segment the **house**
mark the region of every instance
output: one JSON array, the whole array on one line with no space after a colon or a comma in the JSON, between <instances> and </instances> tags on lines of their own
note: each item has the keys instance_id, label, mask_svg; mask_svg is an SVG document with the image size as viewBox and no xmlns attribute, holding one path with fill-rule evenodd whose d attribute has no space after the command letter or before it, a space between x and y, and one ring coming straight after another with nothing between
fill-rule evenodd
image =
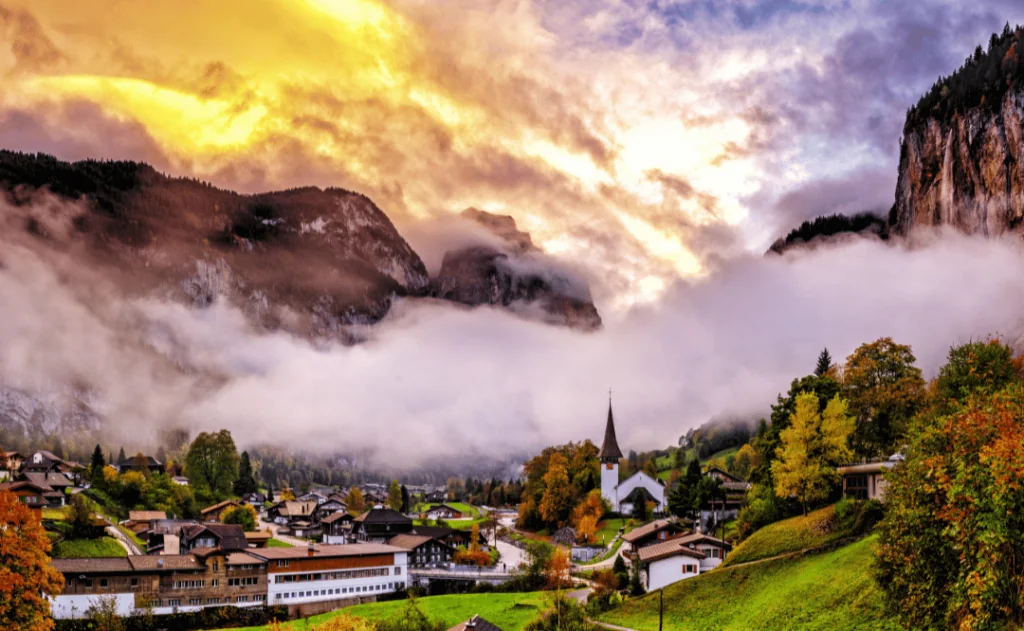
<instances>
[{"instance_id":1,"label":"house","mask_svg":"<svg viewBox=\"0 0 1024 631\"><path fill-rule=\"evenodd\" d=\"M353 519L353 536L357 542L383 543L398 534L408 534L413 528L412 519L398 512L388 508L375 508Z\"/></svg>"},{"instance_id":2,"label":"house","mask_svg":"<svg viewBox=\"0 0 1024 631\"><path fill-rule=\"evenodd\" d=\"M166 520L168 515L163 511L129 511L129 518L123 525L137 535L149 530L153 521Z\"/></svg>"},{"instance_id":3,"label":"house","mask_svg":"<svg viewBox=\"0 0 1024 631\"><path fill-rule=\"evenodd\" d=\"M448 499L447 492L441 490L437 490L426 494L423 497L424 501L428 503L443 503Z\"/></svg>"},{"instance_id":4,"label":"house","mask_svg":"<svg viewBox=\"0 0 1024 631\"><path fill-rule=\"evenodd\" d=\"M301 538L315 538L322 535L322 529L320 524L314 524L308 521L302 520L296 520L289 523L286 529L281 529L281 532L288 531L286 534Z\"/></svg>"},{"instance_id":5,"label":"house","mask_svg":"<svg viewBox=\"0 0 1024 631\"><path fill-rule=\"evenodd\" d=\"M329 494L319 491L312 490L297 498L297 500L305 502L312 501L321 504L327 501Z\"/></svg>"},{"instance_id":6,"label":"house","mask_svg":"<svg viewBox=\"0 0 1024 631\"><path fill-rule=\"evenodd\" d=\"M204 524L193 524L182 526L179 533L181 553L191 552L199 548L216 548L227 551L245 551L249 546L242 526L237 524L223 524L208 523Z\"/></svg>"},{"instance_id":7,"label":"house","mask_svg":"<svg viewBox=\"0 0 1024 631\"><path fill-rule=\"evenodd\" d=\"M267 499L267 495L260 492L247 493L242 497L242 501L255 507L259 510L262 509Z\"/></svg>"},{"instance_id":8,"label":"house","mask_svg":"<svg viewBox=\"0 0 1024 631\"><path fill-rule=\"evenodd\" d=\"M16 477L16 481L27 481L44 489L43 498L47 506L54 507L65 506L67 498L67 490L73 487L73 482L62 473L47 471L33 471L26 469Z\"/></svg>"},{"instance_id":9,"label":"house","mask_svg":"<svg viewBox=\"0 0 1024 631\"><path fill-rule=\"evenodd\" d=\"M33 511L37 518L41 518L43 507L47 506L47 502L43 495L51 488L38 485L31 482L22 480L24 481L8 482L0 484L0 491L7 491L16 495L19 501L28 505Z\"/></svg>"},{"instance_id":10,"label":"house","mask_svg":"<svg viewBox=\"0 0 1024 631\"><path fill-rule=\"evenodd\" d=\"M454 548L440 540L425 535L409 534L402 534L394 537L388 541L388 545L404 549L408 552L408 564L410 568L420 568L444 566L452 561L454 554Z\"/></svg>"},{"instance_id":11,"label":"house","mask_svg":"<svg viewBox=\"0 0 1024 631\"><path fill-rule=\"evenodd\" d=\"M202 518L206 521L221 521L225 512L230 508L241 506L239 502L235 500L226 500L203 509L200 511Z\"/></svg>"},{"instance_id":12,"label":"house","mask_svg":"<svg viewBox=\"0 0 1024 631\"><path fill-rule=\"evenodd\" d=\"M479 617L479 615L475 615L467 621L450 628L448 631L503 631L500 628L484 619Z\"/></svg>"},{"instance_id":13,"label":"house","mask_svg":"<svg viewBox=\"0 0 1024 631\"><path fill-rule=\"evenodd\" d=\"M719 481L725 494L725 500L713 500L707 505L701 507L701 522L706 523L710 518L714 518L715 523L719 523L725 520L736 518L750 488L752 484L716 467L712 467L705 471L707 475Z\"/></svg>"},{"instance_id":14,"label":"house","mask_svg":"<svg viewBox=\"0 0 1024 631\"><path fill-rule=\"evenodd\" d=\"M633 514L634 502L641 500L654 502L654 513L663 513L666 509L666 493L664 483L641 471L634 474L622 482L619 481L619 462L623 455L617 443L611 402L609 399L609 405L604 439L599 454L601 465L601 488L602 494L612 507L613 511L622 514ZM635 491L640 487L644 491Z\"/></svg>"},{"instance_id":15,"label":"house","mask_svg":"<svg viewBox=\"0 0 1024 631\"><path fill-rule=\"evenodd\" d=\"M468 547L471 540L471 530L463 530L446 527L436 526L421 526L417 525L412 529L411 534L424 535L445 543L454 549L463 546ZM483 534L481 533L478 540L482 547L486 547L487 541Z\"/></svg>"},{"instance_id":16,"label":"house","mask_svg":"<svg viewBox=\"0 0 1024 631\"><path fill-rule=\"evenodd\" d=\"M317 513L321 519L326 516L341 511L345 511L348 505L342 500L334 496L328 498L318 506Z\"/></svg>"},{"instance_id":17,"label":"house","mask_svg":"<svg viewBox=\"0 0 1024 631\"><path fill-rule=\"evenodd\" d=\"M630 551L635 552L644 547L663 542L687 530L684 523L676 519L658 519L636 528L622 536L622 541L630 546Z\"/></svg>"},{"instance_id":18,"label":"house","mask_svg":"<svg viewBox=\"0 0 1024 631\"><path fill-rule=\"evenodd\" d=\"M126 457L117 464L118 473L123 474L131 471L157 473L161 474L165 473L165 465L151 456L143 455L142 454L131 457Z\"/></svg>"},{"instance_id":19,"label":"house","mask_svg":"<svg viewBox=\"0 0 1024 631\"><path fill-rule=\"evenodd\" d=\"M244 532L245 538L250 548L262 548L267 547L272 536L272 534L268 531L255 531L253 532Z\"/></svg>"},{"instance_id":20,"label":"house","mask_svg":"<svg viewBox=\"0 0 1024 631\"><path fill-rule=\"evenodd\" d=\"M22 457L17 451L6 451L0 450L0 482L7 481L13 479L21 469L22 463Z\"/></svg>"},{"instance_id":21,"label":"house","mask_svg":"<svg viewBox=\"0 0 1024 631\"><path fill-rule=\"evenodd\" d=\"M165 519L167 520L151 520L149 530L145 532L147 543L147 555L181 555L180 535L183 527L187 526L200 525L194 520Z\"/></svg>"},{"instance_id":22,"label":"house","mask_svg":"<svg viewBox=\"0 0 1024 631\"><path fill-rule=\"evenodd\" d=\"M647 591L658 589L679 581L707 572L721 564L731 545L721 540L700 533L679 535L665 541L640 548L635 554L635 562L640 563L642 580Z\"/></svg>"},{"instance_id":23,"label":"house","mask_svg":"<svg viewBox=\"0 0 1024 631\"><path fill-rule=\"evenodd\" d=\"M358 602L363 598L406 589L408 584L407 552L403 549L383 544L329 545L317 546L312 543L305 549L299 547L250 550L249 554L267 562L268 586L268 605L300 605L327 601L336 602L338 606ZM299 615L305 615L304 609L297 609ZM311 611L327 611L326 607Z\"/></svg>"},{"instance_id":24,"label":"house","mask_svg":"<svg viewBox=\"0 0 1024 631\"><path fill-rule=\"evenodd\" d=\"M862 500L884 500L885 493L888 483L884 476L885 472L895 466L901 459L897 456L884 460L845 465L837 468L838 473L842 476L844 497Z\"/></svg>"},{"instance_id":25,"label":"house","mask_svg":"<svg viewBox=\"0 0 1024 631\"><path fill-rule=\"evenodd\" d=\"M355 517L346 512L340 511L326 516L321 521L322 534L324 543L329 544L342 545L354 540L352 533L352 527Z\"/></svg>"},{"instance_id":26,"label":"house","mask_svg":"<svg viewBox=\"0 0 1024 631\"><path fill-rule=\"evenodd\" d=\"M462 519L464 516L461 511L447 504L441 504L439 505L430 507L426 513L426 518L432 520L436 520L440 519L445 520L451 520Z\"/></svg>"},{"instance_id":27,"label":"house","mask_svg":"<svg viewBox=\"0 0 1024 631\"><path fill-rule=\"evenodd\" d=\"M317 521L317 510L319 505L314 501L285 500L275 504L267 509L268 519L280 525L287 525L293 521L307 521L312 523Z\"/></svg>"},{"instance_id":28,"label":"house","mask_svg":"<svg viewBox=\"0 0 1024 631\"><path fill-rule=\"evenodd\" d=\"M173 476L171 479L173 483L184 486L189 486L189 481L187 477L182 476Z\"/></svg>"}]
</instances>

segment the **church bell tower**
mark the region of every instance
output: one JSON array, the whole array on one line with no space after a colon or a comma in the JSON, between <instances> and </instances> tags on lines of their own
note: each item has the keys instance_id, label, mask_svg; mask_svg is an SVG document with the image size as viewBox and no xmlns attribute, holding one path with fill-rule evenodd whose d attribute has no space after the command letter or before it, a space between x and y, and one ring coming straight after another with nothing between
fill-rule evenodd
<instances>
[{"instance_id":1,"label":"church bell tower","mask_svg":"<svg viewBox=\"0 0 1024 631\"><path fill-rule=\"evenodd\" d=\"M616 439L611 401L610 395L606 428L603 442L599 454L601 470L601 485L602 495L610 504L613 511L619 511L619 504L617 496L617 487L619 483L619 461L623 456Z\"/></svg>"}]
</instances>

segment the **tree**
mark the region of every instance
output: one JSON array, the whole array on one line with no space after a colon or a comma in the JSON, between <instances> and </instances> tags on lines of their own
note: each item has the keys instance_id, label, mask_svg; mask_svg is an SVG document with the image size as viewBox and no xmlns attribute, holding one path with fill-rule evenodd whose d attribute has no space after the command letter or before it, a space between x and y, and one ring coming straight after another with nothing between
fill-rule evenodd
<instances>
[{"instance_id":1,"label":"tree","mask_svg":"<svg viewBox=\"0 0 1024 631\"><path fill-rule=\"evenodd\" d=\"M568 519L569 513L572 507L573 491L569 483L566 458L560 453L556 451L551 457L548 469L543 478L545 488L539 508L542 519L549 525L556 528L564 526Z\"/></svg>"},{"instance_id":2,"label":"tree","mask_svg":"<svg viewBox=\"0 0 1024 631\"><path fill-rule=\"evenodd\" d=\"M986 342L971 342L950 349L946 364L941 367L935 383L937 393L940 399L947 403L956 403L964 401L974 393L983 392L990 393L1000 391L1012 382L1020 380L1022 375L1021 361L1015 357L1012 348L993 339Z\"/></svg>"},{"instance_id":3,"label":"tree","mask_svg":"<svg viewBox=\"0 0 1024 631\"><path fill-rule=\"evenodd\" d=\"M632 517L640 523L646 522L648 517L647 504L641 497L638 501L634 502L633 507Z\"/></svg>"},{"instance_id":4,"label":"tree","mask_svg":"<svg viewBox=\"0 0 1024 631\"><path fill-rule=\"evenodd\" d=\"M280 497L281 501L292 501L296 499L294 492L289 488L285 488L281 490ZM359 512L363 512L362 511L361 507ZM360 503L360 508L362 505Z\"/></svg>"},{"instance_id":5,"label":"tree","mask_svg":"<svg viewBox=\"0 0 1024 631\"><path fill-rule=\"evenodd\" d=\"M148 476L150 472L148 460L146 456L141 452L138 452L132 459L133 470L141 473L145 476Z\"/></svg>"},{"instance_id":6,"label":"tree","mask_svg":"<svg viewBox=\"0 0 1024 631\"><path fill-rule=\"evenodd\" d=\"M106 463L105 463L103 454L100 446L98 443L94 449L91 457L90 466L90 476L95 478L97 472L101 472Z\"/></svg>"},{"instance_id":7,"label":"tree","mask_svg":"<svg viewBox=\"0 0 1024 631\"><path fill-rule=\"evenodd\" d=\"M885 456L899 448L907 423L922 406L925 394L925 385L920 369L914 365L916 360L909 346L897 344L887 337L859 347L848 358L843 373L843 392L849 403L850 410L856 418L856 428L853 440L853 449L860 456Z\"/></svg>"},{"instance_id":8,"label":"tree","mask_svg":"<svg viewBox=\"0 0 1024 631\"><path fill-rule=\"evenodd\" d=\"M239 468L239 458L235 444L229 431L222 430L216 433L200 433L192 442L187 453L185 462L186 472L191 484L196 488L198 494L207 494L212 499L227 497L231 492L234 481L238 478Z\"/></svg>"},{"instance_id":9,"label":"tree","mask_svg":"<svg viewBox=\"0 0 1024 631\"><path fill-rule=\"evenodd\" d=\"M125 625L124 619L118 611L116 596L111 595L109 596L100 596L94 599L85 612L85 617L91 622L90 626L93 631L125 631Z\"/></svg>"},{"instance_id":10,"label":"tree","mask_svg":"<svg viewBox=\"0 0 1024 631\"><path fill-rule=\"evenodd\" d=\"M548 589L564 589L572 586L573 582L571 572L571 561L567 552L562 547L556 547L550 558L547 568L546 575Z\"/></svg>"},{"instance_id":11,"label":"tree","mask_svg":"<svg viewBox=\"0 0 1024 631\"><path fill-rule=\"evenodd\" d=\"M234 493L239 496L244 496L257 492L257 486L251 462L250 457L247 451L243 451L241 455L238 471L238 476L233 486Z\"/></svg>"},{"instance_id":12,"label":"tree","mask_svg":"<svg viewBox=\"0 0 1024 631\"><path fill-rule=\"evenodd\" d=\"M703 476L698 459L693 459L688 463L686 471L669 493L668 504L669 511L682 518L693 518L700 509L698 487Z\"/></svg>"},{"instance_id":13,"label":"tree","mask_svg":"<svg viewBox=\"0 0 1024 631\"><path fill-rule=\"evenodd\" d=\"M64 577L53 567L48 556L51 545L40 522L31 509L19 500L17 496L7 491L0 491L0 620L4 621L4 628L14 631L51 631L55 626L50 614L49 598L58 595L64 587Z\"/></svg>"},{"instance_id":14,"label":"tree","mask_svg":"<svg viewBox=\"0 0 1024 631\"><path fill-rule=\"evenodd\" d=\"M110 463L116 466L119 465L127 459L123 446L119 450L118 456L116 462L112 462Z\"/></svg>"},{"instance_id":15,"label":"tree","mask_svg":"<svg viewBox=\"0 0 1024 631\"><path fill-rule=\"evenodd\" d=\"M1015 381L998 393L979 392L948 413L922 414L911 423L905 461L887 473L887 514L879 526L878 580L891 610L906 627L925 629L1020 629L1024 623L1024 507L1024 459L1020 456L1024 439L1024 386Z\"/></svg>"},{"instance_id":16,"label":"tree","mask_svg":"<svg viewBox=\"0 0 1024 631\"><path fill-rule=\"evenodd\" d=\"M408 490L404 484L400 487L401 497L401 507L400 511L406 514L410 512L411 508L410 495Z\"/></svg>"},{"instance_id":17,"label":"tree","mask_svg":"<svg viewBox=\"0 0 1024 631\"><path fill-rule=\"evenodd\" d=\"M345 499L348 512L354 515L361 515L365 510L365 497L359 486L353 486L349 491Z\"/></svg>"},{"instance_id":18,"label":"tree","mask_svg":"<svg viewBox=\"0 0 1024 631\"><path fill-rule=\"evenodd\" d=\"M837 395L829 402L823 414L819 413L819 398L810 392L797 396L796 409L790 421L790 426L781 433L782 443L777 452L778 459L771 465L776 493L782 497L795 497L800 503L805 515L809 504L825 498L838 475L834 466L850 459L852 453L849 447L849 440L854 428L854 421L847 412L847 402Z\"/></svg>"},{"instance_id":19,"label":"tree","mask_svg":"<svg viewBox=\"0 0 1024 631\"><path fill-rule=\"evenodd\" d=\"M576 538L579 543L593 543L597 529L597 520L593 515L587 514L580 519L575 528Z\"/></svg>"},{"instance_id":20,"label":"tree","mask_svg":"<svg viewBox=\"0 0 1024 631\"><path fill-rule=\"evenodd\" d=\"M640 569L640 562L638 558L633 561L629 584L629 593L633 596L642 596L646 591L641 578Z\"/></svg>"},{"instance_id":21,"label":"tree","mask_svg":"<svg viewBox=\"0 0 1024 631\"><path fill-rule=\"evenodd\" d=\"M814 373L817 377L823 377L829 373L833 366L833 362L830 354L827 348L824 348L819 355Z\"/></svg>"},{"instance_id":22,"label":"tree","mask_svg":"<svg viewBox=\"0 0 1024 631\"><path fill-rule=\"evenodd\" d=\"M71 538L78 539L88 538L92 536L94 520L95 516L85 497L80 493L72 496L71 501L70 509L68 517L71 524Z\"/></svg>"},{"instance_id":23,"label":"tree","mask_svg":"<svg viewBox=\"0 0 1024 631\"><path fill-rule=\"evenodd\" d=\"M389 488L388 497L388 505L392 510L401 511L403 503L402 498L401 487L397 480L392 480Z\"/></svg>"},{"instance_id":24,"label":"tree","mask_svg":"<svg viewBox=\"0 0 1024 631\"><path fill-rule=\"evenodd\" d=\"M751 470L758 466L761 458L759 453L749 444L745 444L739 449L734 458L731 473L743 479L747 478Z\"/></svg>"},{"instance_id":25,"label":"tree","mask_svg":"<svg viewBox=\"0 0 1024 631\"><path fill-rule=\"evenodd\" d=\"M224 511L222 518L222 522L226 524L237 524L242 526L244 531L249 532L253 532L257 530L258 526L258 518L256 510L252 505L244 504L243 505L231 507Z\"/></svg>"}]
</instances>

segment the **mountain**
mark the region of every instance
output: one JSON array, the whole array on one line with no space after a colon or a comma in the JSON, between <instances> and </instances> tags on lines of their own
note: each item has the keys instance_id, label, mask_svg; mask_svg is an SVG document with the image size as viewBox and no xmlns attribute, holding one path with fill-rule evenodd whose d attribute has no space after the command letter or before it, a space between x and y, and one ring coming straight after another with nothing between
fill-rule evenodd
<instances>
[{"instance_id":1,"label":"mountain","mask_svg":"<svg viewBox=\"0 0 1024 631\"><path fill-rule=\"evenodd\" d=\"M773 243L766 254L782 254L793 249L813 248L821 245L832 244L844 239L855 238L877 238L881 240L887 240L889 235L887 221L882 217L868 211L851 216L836 214L821 216L804 222L797 228Z\"/></svg>"},{"instance_id":2,"label":"mountain","mask_svg":"<svg viewBox=\"0 0 1024 631\"><path fill-rule=\"evenodd\" d=\"M585 282L554 264L534 245L529 234L519 230L513 217L497 215L471 208L462 213L463 218L474 223L493 237L491 241L445 252L439 273L433 281L431 292L436 297L471 306L500 305L523 313L539 306L539 318L548 322L585 330L594 330L601 327L601 320Z\"/></svg>"},{"instance_id":3,"label":"mountain","mask_svg":"<svg viewBox=\"0 0 1024 631\"><path fill-rule=\"evenodd\" d=\"M993 35L986 52L979 48L951 77L941 79L908 113L902 144L895 206L889 219L893 233L910 236L916 228L926 226L950 226L964 233L995 237L1006 233L1022 231L1024 216L1024 48L1024 29L1007 27L1001 35Z\"/></svg>"}]
</instances>

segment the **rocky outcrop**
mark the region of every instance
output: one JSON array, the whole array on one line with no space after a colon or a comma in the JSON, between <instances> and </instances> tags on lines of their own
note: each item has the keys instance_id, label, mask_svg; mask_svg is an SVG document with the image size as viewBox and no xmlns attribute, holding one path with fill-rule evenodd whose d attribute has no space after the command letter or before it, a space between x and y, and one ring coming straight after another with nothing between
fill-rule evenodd
<instances>
[{"instance_id":1,"label":"rocky outcrop","mask_svg":"<svg viewBox=\"0 0 1024 631\"><path fill-rule=\"evenodd\" d=\"M447 252L444 256L440 270L432 284L432 294L436 297L470 306L497 305L539 317L547 322L593 331L601 326L601 318L591 300L588 287L581 279L573 278L553 265L533 243L529 234L519 231L512 217L495 215L470 208L462 216L477 223L499 239L497 244L481 244Z\"/></svg>"},{"instance_id":2,"label":"rocky outcrop","mask_svg":"<svg viewBox=\"0 0 1024 631\"><path fill-rule=\"evenodd\" d=\"M998 107L978 107L956 112L941 119L931 118L906 128L902 145L895 205L890 217L890 228L895 234L911 236L917 228L927 226L949 226L964 233L995 237L1009 233L1021 232L1024 210L1024 90L1017 89L1006 92Z\"/></svg>"}]
</instances>

